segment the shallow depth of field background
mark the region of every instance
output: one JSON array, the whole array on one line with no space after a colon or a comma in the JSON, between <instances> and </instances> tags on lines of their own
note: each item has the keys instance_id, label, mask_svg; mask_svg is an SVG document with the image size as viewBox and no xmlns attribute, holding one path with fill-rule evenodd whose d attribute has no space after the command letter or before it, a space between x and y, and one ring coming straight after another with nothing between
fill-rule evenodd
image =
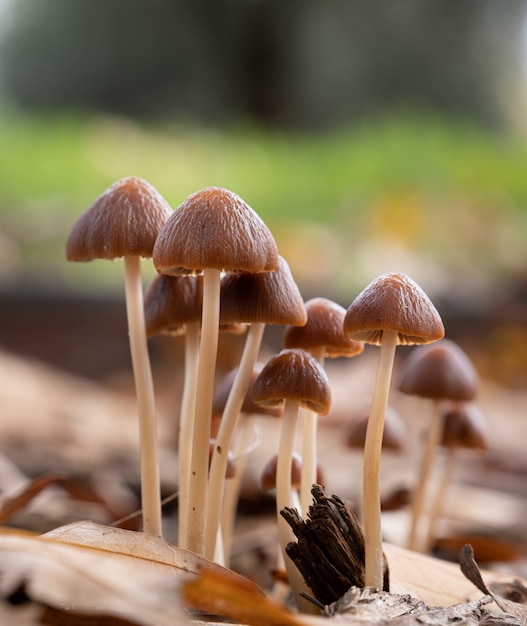
<instances>
[{"instance_id":1,"label":"shallow depth of field background","mask_svg":"<svg viewBox=\"0 0 527 626\"><path fill-rule=\"evenodd\" d=\"M525 456L527 388L527 0L396 0L288 0L0 0L0 498L26 479L53 471L73 476L109 497L103 504L54 492L43 502L18 513L12 525L43 531L68 521L87 518L107 523L140 507L135 397L128 344L122 262L67 263L64 244L76 219L114 180L131 175L148 179L175 209L190 193L215 184L239 193L269 225L304 297L326 296L346 307L369 282L383 272L406 272L429 294L444 320L447 337L457 342L473 361L483 381L476 401L489 423L490 445L487 456L471 456L459 467L443 529L455 559L458 543L489 537L490 554L476 551L482 563L511 557L516 574L527 573L527 467ZM336 359L327 364L334 397L329 417L321 421L319 447L330 490L355 503L361 488L361 451L347 449L343 429L371 400L378 348L369 346L356 360ZM157 337L149 341L159 413L163 496L177 491L177 414L183 377L183 338ZM260 559L274 540L275 523L252 535L275 505L259 490L259 471L277 445L264 437L255 451L243 497L237 566L249 575L269 571ZM397 368L412 348L401 347L398 351L390 404L401 411L410 431L407 455L383 459L383 488L414 486L430 406L396 391ZM221 337L217 379L237 364L244 338ZM281 328L267 328L261 360L281 348ZM407 510L388 527L389 541L403 537ZM164 509L167 538L176 537L174 503ZM156 274L150 260L143 260L145 289ZM263 428L277 439L279 420Z\"/></svg>"},{"instance_id":2,"label":"shallow depth of field background","mask_svg":"<svg viewBox=\"0 0 527 626\"><path fill-rule=\"evenodd\" d=\"M0 7L0 289L7 297L14 293L30 297L121 297L122 266L118 263L67 264L63 245L74 220L113 180L130 175L142 176L155 185L175 209L188 194L208 185L221 185L239 193L268 223L306 298L320 294L346 305L372 278L386 271L406 271L429 293L448 320L485 319L485 347L479 356L485 372L520 385L527 365L519 346L526 338L524 303L527 289L527 89L526 1L512 0L506 4L468 0L452 3L405 0L396 3L343 1L286 3L257 0L171 1L112 0L102 3L61 0L3 0ZM145 283L154 275L150 262L145 262Z\"/></svg>"}]
</instances>

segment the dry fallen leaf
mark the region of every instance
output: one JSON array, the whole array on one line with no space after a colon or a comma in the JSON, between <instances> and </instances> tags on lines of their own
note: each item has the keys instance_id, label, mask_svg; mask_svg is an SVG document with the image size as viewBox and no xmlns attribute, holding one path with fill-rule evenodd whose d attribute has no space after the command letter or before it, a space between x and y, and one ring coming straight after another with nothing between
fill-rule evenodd
<instances>
[{"instance_id":1,"label":"dry fallen leaf","mask_svg":"<svg viewBox=\"0 0 527 626\"><path fill-rule=\"evenodd\" d=\"M467 544L462 548L459 556L461 569L464 575L481 591L489 595L501 609L505 613L513 617L520 622L523 626L527 626L527 606L518 602L512 601L502 596L496 591L490 590L485 582L474 557L474 553L471 545ZM519 588L523 588L524 594L526 587L521 585L519 579L514 581ZM504 584L502 587L502 593L505 589Z\"/></svg>"},{"instance_id":2,"label":"dry fallen leaf","mask_svg":"<svg viewBox=\"0 0 527 626\"><path fill-rule=\"evenodd\" d=\"M94 547L101 551L106 551L120 557L127 558L133 557L134 562L144 561L161 570L170 572L175 575L182 576L195 575L199 573L203 567L215 571L217 575L226 579L229 584L249 584L255 593L263 595L259 587L242 576L232 571L202 557L190 551L182 549L169 543L160 537L146 533L133 531L97 524L87 521L81 521L63 526L46 533L43 537L70 544Z\"/></svg>"},{"instance_id":3,"label":"dry fallen leaf","mask_svg":"<svg viewBox=\"0 0 527 626\"><path fill-rule=\"evenodd\" d=\"M82 612L115 615L142 625L168 625L186 623L186 618L180 606L178 579L169 571L164 571L146 560L120 559L106 550L64 543L48 538L3 530L0 534L0 594L4 599L22 586L31 600L60 609L69 608Z\"/></svg>"},{"instance_id":4,"label":"dry fallen leaf","mask_svg":"<svg viewBox=\"0 0 527 626\"><path fill-rule=\"evenodd\" d=\"M232 619L243 624L249 624L253 626L302 626L304 622L301 616L298 616L282 606L271 601L263 595L256 593L252 587L241 581L234 584L223 577L219 576L216 571L204 568L198 577L184 585L182 591L185 602L190 606Z\"/></svg>"}]
</instances>

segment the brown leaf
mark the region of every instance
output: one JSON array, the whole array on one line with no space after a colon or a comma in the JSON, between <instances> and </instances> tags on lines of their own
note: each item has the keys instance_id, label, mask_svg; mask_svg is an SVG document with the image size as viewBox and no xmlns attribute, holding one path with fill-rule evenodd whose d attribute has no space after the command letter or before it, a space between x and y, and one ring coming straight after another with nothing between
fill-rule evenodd
<instances>
[{"instance_id":1,"label":"brown leaf","mask_svg":"<svg viewBox=\"0 0 527 626\"><path fill-rule=\"evenodd\" d=\"M77 611L67 610L62 610L50 607L45 607L40 621L42 625L47 626L137 626L137 622L128 620L117 616L107 615L82 613Z\"/></svg>"},{"instance_id":2,"label":"brown leaf","mask_svg":"<svg viewBox=\"0 0 527 626\"><path fill-rule=\"evenodd\" d=\"M134 562L144 561L159 569L183 576L199 573L203 567L214 570L218 576L226 579L229 584L243 583L252 587L255 593L263 595L259 587L242 576L230 570L208 560L190 551L182 549L169 543L160 537L146 533L133 531L97 524L87 521L82 521L62 526L47 533L42 537L70 544L93 547L123 557L133 557Z\"/></svg>"},{"instance_id":3,"label":"brown leaf","mask_svg":"<svg viewBox=\"0 0 527 626\"><path fill-rule=\"evenodd\" d=\"M184 600L188 605L213 614L222 616L252 626L301 626L304 622L287 609L272 602L260 593L256 593L253 585L249 585L242 581L235 583L227 580L212 569L204 568L198 578L185 584L182 589Z\"/></svg>"},{"instance_id":4,"label":"brown leaf","mask_svg":"<svg viewBox=\"0 0 527 626\"><path fill-rule=\"evenodd\" d=\"M147 561L130 558L117 558L115 554L92 547L73 545L38 536L7 531L3 529L0 535L0 595L4 598L23 586L28 597L35 602L57 608L74 607L79 612L119 616L145 626L154 623L161 625L181 624L185 622L173 573L160 570Z\"/></svg>"},{"instance_id":5,"label":"brown leaf","mask_svg":"<svg viewBox=\"0 0 527 626\"><path fill-rule=\"evenodd\" d=\"M459 533L437 538L434 542L434 549L438 550L441 555L448 554L456 557L465 544L470 544L479 563L507 562L521 559L527 557L527 551L523 547L516 544L509 539L501 537L496 534L487 535L472 533Z\"/></svg>"},{"instance_id":6,"label":"brown leaf","mask_svg":"<svg viewBox=\"0 0 527 626\"><path fill-rule=\"evenodd\" d=\"M15 493L6 495L0 499L0 524L5 523L10 517L24 508L38 495L45 489L51 485L59 484L64 480L63 476L55 474L46 474L31 480Z\"/></svg>"}]
</instances>

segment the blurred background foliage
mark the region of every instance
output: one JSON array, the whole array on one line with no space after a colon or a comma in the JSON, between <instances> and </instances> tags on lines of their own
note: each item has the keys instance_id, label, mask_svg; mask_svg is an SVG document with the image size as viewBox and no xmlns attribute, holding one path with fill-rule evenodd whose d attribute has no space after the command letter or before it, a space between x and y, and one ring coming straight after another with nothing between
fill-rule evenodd
<instances>
[{"instance_id":1,"label":"blurred background foliage","mask_svg":"<svg viewBox=\"0 0 527 626\"><path fill-rule=\"evenodd\" d=\"M401 0L397 2L346 0L148 0L46 0L2 0L0 42L0 274L5 285L15 282L85 290L113 288L122 268L104 262L72 267L64 261L64 241L76 217L115 179L132 174L147 178L175 208L187 195L207 185L222 185L239 193L268 222L306 295L317 293L347 301L367 282L383 271L407 271L430 292L478 304L524 279L527 256L527 150L525 143L525 36L526 0L509 0L506 4L488 0Z\"/></svg>"}]
</instances>

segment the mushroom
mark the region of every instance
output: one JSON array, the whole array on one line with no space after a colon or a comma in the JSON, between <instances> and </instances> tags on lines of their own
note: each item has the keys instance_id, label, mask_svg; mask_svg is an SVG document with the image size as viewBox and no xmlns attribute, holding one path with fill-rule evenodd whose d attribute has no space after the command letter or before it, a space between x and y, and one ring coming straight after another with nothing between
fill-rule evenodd
<instances>
[{"instance_id":1,"label":"mushroom","mask_svg":"<svg viewBox=\"0 0 527 626\"><path fill-rule=\"evenodd\" d=\"M187 548L189 488L192 442L192 424L195 411L201 313L203 293L203 276L174 276L161 274L154 279L145 295L145 316L147 335L152 336L156 334L185 335L185 370L179 420L178 451L178 545L182 548Z\"/></svg>"},{"instance_id":2,"label":"mushroom","mask_svg":"<svg viewBox=\"0 0 527 626\"><path fill-rule=\"evenodd\" d=\"M437 490L430 509L427 533L422 552L429 551L436 533L435 529L437 521L442 511L448 488L452 481L452 476L461 450L473 450L481 452L487 450L488 446L487 424L483 415L475 404L466 402L456 402L442 406L442 437L439 444L447 450L447 457L441 473Z\"/></svg>"},{"instance_id":3,"label":"mushroom","mask_svg":"<svg viewBox=\"0 0 527 626\"><path fill-rule=\"evenodd\" d=\"M216 440L216 446L212 460L207 491L207 516L205 528L205 556L211 559L214 553L214 545L220 524L224 486L226 454L230 447L239 414L250 383L253 368L257 358L266 324L288 324L301 325L306 323L307 317L302 298L285 259L279 256L277 269L271 272L226 274L222 279L220 293L220 320L221 324L242 322L250 324L245 345L238 369L225 406Z\"/></svg>"},{"instance_id":4,"label":"mushroom","mask_svg":"<svg viewBox=\"0 0 527 626\"><path fill-rule=\"evenodd\" d=\"M300 503L298 499L298 494L301 488L301 480L303 460L300 454L294 451L292 455L291 478L292 491L291 496L291 501L296 508L300 509ZM271 491L276 489L277 483L277 476L278 454L274 454L265 465L261 475L260 483L263 491ZM324 481L321 467L317 464L315 482L321 485Z\"/></svg>"},{"instance_id":5,"label":"mushroom","mask_svg":"<svg viewBox=\"0 0 527 626\"><path fill-rule=\"evenodd\" d=\"M479 382L477 373L469 358L457 344L449 339L444 339L438 343L430 346L420 346L414 350L404 362L401 368L398 386L398 390L404 393L430 399L434 402L434 411L428 432L427 439L422 455L418 481L412 501L411 515L407 547L414 550L419 550L419 524L426 497L426 492L436 452L441 436L442 418L440 408L441 402L446 400L457 401L472 401L476 394Z\"/></svg>"},{"instance_id":6,"label":"mushroom","mask_svg":"<svg viewBox=\"0 0 527 626\"><path fill-rule=\"evenodd\" d=\"M343 321L346 313L346 309L333 301L322 297L317 297L306 301L307 323L302 326L289 326L285 329L283 341L284 348L299 348L310 352L323 366L325 358L353 357L361 353L365 345L348 337L343 329ZM301 511L306 515L312 499L311 492L312 486L316 480L317 454L317 436L318 418L316 413L304 407L301 411L303 426L302 454L303 458L301 488L300 493Z\"/></svg>"},{"instance_id":7,"label":"mushroom","mask_svg":"<svg viewBox=\"0 0 527 626\"><path fill-rule=\"evenodd\" d=\"M299 408L304 405L320 415L328 414L331 401L331 393L327 375L317 360L304 350L294 349L286 349L270 358L253 384L252 395L255 402L264 406L284 406L284 410L278 454L276 503L279 535L282 556L297 605L300 609L309 612L313 607L300 595L305 583L302 577L285 551L287 544L295 538L292 531L280 512L283 508L292 506L291 497L291 470L296 424Z\"/></svg>"},{"instance_id":8,"label":"mushroom","mask_svg":"<svg viewBox=\"0 0 527 626\"><path fill-rule=\"evenodd\" d=\"M69 261L89 261L95 259L107 259L124 258L126 304L131 355L138 408L141 456L141 478L143 530L158 535L162 535L159 472L154 391L145 330L140 261L141 257L151 257L158 232L172 214L172 209L156 189L143 179L135 177L128 177L117 181L100 196L93 203L79 218L73 227L66 244L66 256Z\"/></svg>"},{"instance_id":9,"label":"mushroom","mask_svg":"<svg viewBox=\"0 0 527 626\"><path fill-rule=\"evenodd\" d=\"M298 494L301 487L301 479L302 457L294 450L291 459L291 484L292 490L290 496L290 501L295 508L299 509L300 505L298 498ZM278 454L274 454L265 465L260 476L260 485L262 490L267 492L276 490L277 484L277 476Z\"/></svg>"},{"instance_id":10,"label":"mushroom","mask_svg":"<svg viewBox=\"0 0 527 626\"><path fill-rule=\"evenodd\" d=\"M388 404L385 411L385 418L383 431L382 448L396 452L402 452L406 448L408 441L408 436L406 424L398 412ZM354 416L349 423L345 435L346 446L353 448L364 449L370 412L369 409Z\"/></svg>"},{"instance_id":11,"label":"mushroom","mask_svg":"<svg viewBox=\"0 0 527 626\"><path fill-rule=\"evenodd\" d=\"M215 369L218 341L220 286L220 271L252 272L257 273L275 270L278 264L278 253L276 243L270 231L258 215L236 194L231 191L216 187L208 187L189 196L173 213L160 232L153 249L153 261L159 273L172 274L204 273L201 336L199 354L196 404L193 428L192 462L189 515L189 548L200 555L204 553L208 452L208 444L211 426L211 412Z\"/></svg>"},{"instance_id":12,"label":"mushroom","mask_svg":"<svg viewBox=\"0 0 527 626\"><path fill-rule=\"evenodd\" d=\"M235 476L225 482L221 524L224 559L226 565L228 565L232 540L232 535L243 477L250 454L259 443L257 428L255 424L255 416L266 416L281 417L282 413L281 407L263 407L255 403L252 399L252 386L263 366L261 363L256 363L253 369L250 382L240 411L240 415L231 449L237 468ZM216 388L213 401L213 418L220 422L234 382L236 378L237 367L225 375Z\"/></svg>"},{"instance_id":13,"label":"mushroom","mask_svg":"<svg viewBox=\"0 0 527 626\"><path fill-rule=\"evenodd\" d=\"M358 295L348 308L344 321L344 330L353 339L380 346L378 367L366 437L364 453L363 500L363 512L365 543L365 585L381 590L383 586L383 562L379 474L385 411L387 405L396 346L433 342L444 337L444 327L438 312L428 297L414 281L404 274L390 272L375 279Z\"/></svg>"}]
</instances>

